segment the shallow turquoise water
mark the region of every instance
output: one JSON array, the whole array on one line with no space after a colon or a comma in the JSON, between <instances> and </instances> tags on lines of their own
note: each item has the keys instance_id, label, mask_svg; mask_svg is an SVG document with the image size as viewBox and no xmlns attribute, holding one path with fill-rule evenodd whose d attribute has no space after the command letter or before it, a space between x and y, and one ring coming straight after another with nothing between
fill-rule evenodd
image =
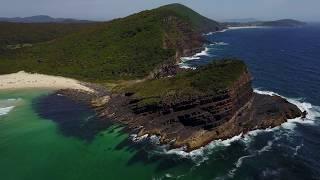
<instances>
[{"instance_id":1,"label":"shallow turquoise water","mask_svg":"<svg viewBox=\"0 0 320 180\"><path fill-rule=\"evenodd\" d=\"M40 117L34 108L40 97L47 96L51 91L39 90L35 91L25 90L23 91L2 91L0 95L0 103L15 106L8 114L0 116L0 169L1 179L8 180L27 180L58 179L63 180L112 179L116 180L129 179L244 179L250 177L256 177L261 180L274 175L272 168L291 163L291 167L287 167L286 171L299 167L300 171L307 172L306 177L312 177L313 173L304 164L296 164L296 160L300 158L298 154L301 143L301 138L293 129L294 123L290 123L284 126L274 130L254 132L244 138L236 137L226 141L216 141L202 149L189 153L178 150L167 151L161 146L148 139L132 142L127 133L123 132L121 127L114 125L98 133L93 140L89 142L80 138L64 135L54 121ZM86 119L93 114L87 113L82 118ZM65 113L77 110L70 108ZM305 127L310 126L306 123Z\"/></svg>"},{"instance_id":2,"label":"shallow turquoise water","mask_svg":"<svg viewBox=\"0 0 320 180\"><path fill-rule=\"evenodd\" d=\"M90 143L74 138L62 136L55 123L49 120L42 119L37 115L32 107L32 100L40 96L48 94L48 91L36 91L26 90L28 91L0 92L0 99L3 100L15 98L20 99L15 108L8 114L0 117L0 169L1 179L8 180L33 179L54 179L128 179L132 178L137 179L150 179L154 174L154 168L151 164L151 166L131 165L129 169L126 164L129 159L135 154L125 150L114 150L119 143L128 138L128 134L118 133L119 128L112 132L108 129L95 138L95 140Z\"/></svg>"}]
</instances>

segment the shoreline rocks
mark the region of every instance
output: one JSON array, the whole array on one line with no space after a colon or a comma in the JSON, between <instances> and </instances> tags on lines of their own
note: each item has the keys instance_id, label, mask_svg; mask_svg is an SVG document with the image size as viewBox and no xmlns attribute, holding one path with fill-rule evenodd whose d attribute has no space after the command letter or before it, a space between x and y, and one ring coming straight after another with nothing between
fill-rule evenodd
<instances>
[{"instance_id":1,"label":"shoreline rocks","mask_svg":"<svg viewBox=\"0 0 320 180\"><path fill-rule=\"evenodd\" d=\"M180 97L173 102L159 103L155 105L137 106L139 99L134 98L134 93L125 93L113 94L107 91L104 87L88 84L91 88L95 87L96 93L91 93L69 89L57 91L57 93L64 95L75 101L86 103L92 107L96 112L101 121L107 121L124 125L130 132L136 131L139 136L150 135L156 135L161 137L159 141L163 144L170 144L170 148L174 148L187 147L187 152L204 146L214 140L222 139L223 140L254 130L272 128L280 125L290 119L306 116L306 112L301 112L298 107L290 103L284 98L277 96L262 95L254 93L251 87L251 75L246 71L230 88L223 91L218 95L212 95L208 94L185 99L185 97Z\"/></svg>"}]
</instances>

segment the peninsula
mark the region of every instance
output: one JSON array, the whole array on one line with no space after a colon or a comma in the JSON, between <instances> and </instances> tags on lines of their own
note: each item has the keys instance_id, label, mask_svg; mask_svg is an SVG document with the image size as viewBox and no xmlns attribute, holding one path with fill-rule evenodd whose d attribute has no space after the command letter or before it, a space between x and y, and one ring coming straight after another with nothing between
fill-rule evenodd
<instances>
[{"instance_id":1,"label":"peninsula","mask_svg":"<svg viewBox=\"0 0 320 180\"><path fill-rule=\"evenodd\" d=\"M281 20L269 21L259 21L241 22L224 22L223 24L228 27L254 27L258 26L263 27L300 27L306 25L307 23L292 19L279 19Z\"/></svg>"}]
</instances>

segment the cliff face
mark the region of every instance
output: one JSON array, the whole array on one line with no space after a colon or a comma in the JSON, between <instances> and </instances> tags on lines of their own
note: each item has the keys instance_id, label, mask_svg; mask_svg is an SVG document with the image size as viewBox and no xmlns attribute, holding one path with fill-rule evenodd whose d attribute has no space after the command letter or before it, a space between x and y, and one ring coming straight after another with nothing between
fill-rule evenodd
<instances>
[{"instance_id":1,"label":"cliff face","mask_svg":"<svg viewBox=\"0 0 320 180\"><path fill-rule=\"evenodd\" d=\"M250 83L250 76L247 72L240 76L242 77L229 89L221 90L219 94L198 96L186 98L177 98L173 103L171 100L167 102L163 101L161 104L155 105L150 105L142 106L138 105L139 100L126 97L129 100L125 101L129 104L123 104L127 106L129 111L133 113L135 117L141 118L149 120L148 124L142 125L148 127L143 131L149 131L155 127L159 128L159 123L162 124L162 129L170 129L173 123L177 123L189 127L195 127L210 130L226 122L249 101L252 97L253 92ZM156 124L150 124L150 122L154 122Z\"/></svg>"},{"instance_id":2,"label":"cliff face","mask_svg":"<svg viewBox=\"0 0 320 180\"><path fill-rule=\"evenodd\" d=\"M159 78L176 75L180 71L177 64L181 62L181 57L186 57L191 56L204 50L204 45L208 42L202 35L199 31L196 31L188 21L184 21L175 16L168 16L163 18L162 23L164 27L165 31L163 38L163 49L175 49L175 56L171 57L165 62L161 64L152 71L147 78L150 79ZM209 28L206 29L207 32L211 31L212 32L217 31L223 27L216 27L211 29Z\"/></svg>"},{"instance_id":3,"label":"cliff face","mask_svg":"<svg viewBox=\"0 0 320 180\"><path fill-rule=\"evenodd\" d=\"M209 42L203 37L203 33L213 32L221 30L225 28L224 26L217 22L207 18L184 6L179 4L170 4L172 5L163 6L158 9L158 13L161 14L162 18L161 22L164 30L163 41L163 49L175 49L175 56L170 58L165 62L156 67L153 71L149 74L148 79L159 78L176 75L180 71L177 64L181 62L181 57L186 57L191 56L204 50L204 46ZM174 13L167 13L172 12Z\"/></svg>"},{"instance_id":4,"label":"cliff face","mask_svg":"<svg viewBox=\"0 0 320 180\"><path fill-rule=\"evenodd\" d=\"M181 56L191 56L197 52L201 50L201 48L204 44L206 41L204 37L198 32L191 28L193 27L186 21L183 21L180 19L174 16L170 16L163 18L163 23L165 27L166 32L164 36L164 48L167 49L176 49L176 50L180 55ZM211 30L214 31L216 30ZM172 34L174 33L175 35Z\"/></svg>"},{"instance_id":5,"label":"cliff face","mask_svg":"<svg viewBox=\"0 0 320 180\"><path fill-rule=\"evenodd\" d=\"M147 134L161 135L161 143L171 143L172 147L188 146L188 150L198 148L216 139L226 139L247 131L259 128L265 128L277 126L289 119L301 116L301 112L296 106L289 103L281 97L274 97L255 94L251 87L251 76L245 69L231 85L214 93L207 92L188 96L177 93L174 97L163 97L158 103L145 103L145 99L140 99L135 96L133 92L121 94L113 95L106 105L102 105L103 109L99 107L101 116L124 124L130 129L139 129L138 135L141 136ZM155 96L148 99L159 98Z\"/></svg>"}]
</instances>

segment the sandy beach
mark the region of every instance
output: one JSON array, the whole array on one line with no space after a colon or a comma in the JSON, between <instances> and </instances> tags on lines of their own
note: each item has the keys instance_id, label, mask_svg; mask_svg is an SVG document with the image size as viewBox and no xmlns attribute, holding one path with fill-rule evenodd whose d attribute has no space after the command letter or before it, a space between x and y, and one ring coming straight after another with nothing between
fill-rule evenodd
<instances>
[{"instance_id":1,"label":"sandy beach","mask_svg":"<svg viewBox=\"0 0 320 180\"><path fill-rule=\"evenodd\" d=\"M45 88L57 90L62 89L77 89L86 91L93 92L93 90L83 85L78 81L73 79L62 77L56 76L52 76L40 74L33 74L22 71L19 71L21 72L11 74L1 75L0 76L0 90L9 89L14 89L35 88Z\"/></svg>"}]
</instances>

